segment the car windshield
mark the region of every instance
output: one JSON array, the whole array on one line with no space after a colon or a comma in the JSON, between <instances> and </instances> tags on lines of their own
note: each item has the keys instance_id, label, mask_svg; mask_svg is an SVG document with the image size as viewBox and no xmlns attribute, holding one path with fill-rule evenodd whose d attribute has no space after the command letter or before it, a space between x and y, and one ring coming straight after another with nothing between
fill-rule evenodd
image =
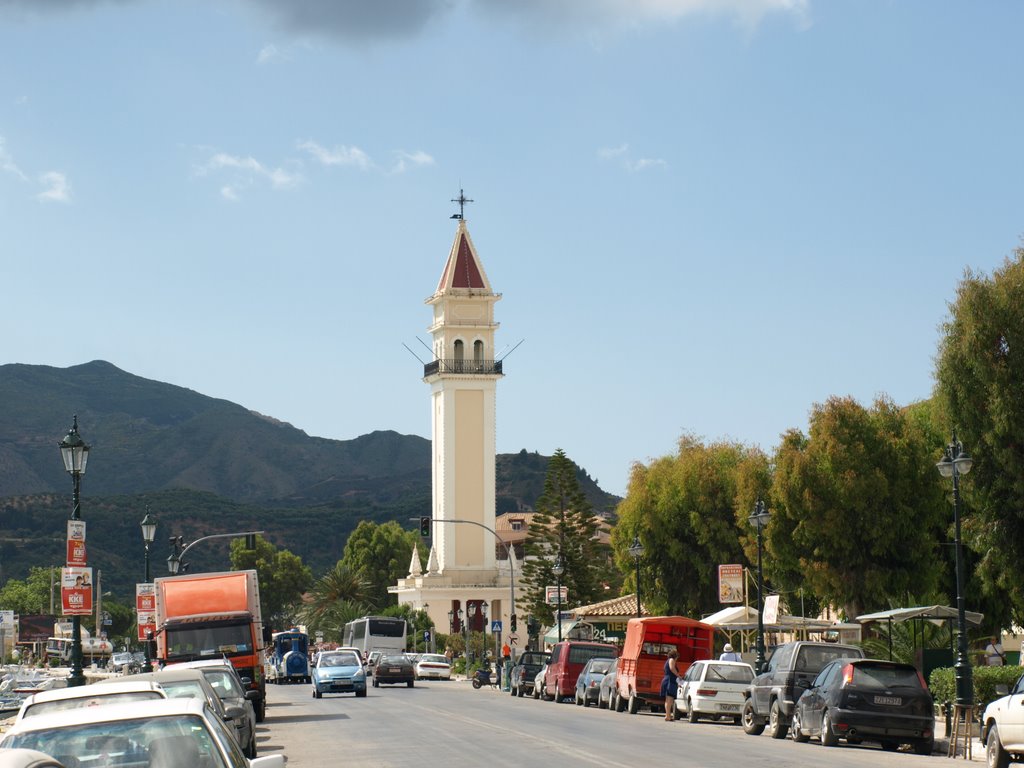
<instances>
[{"instance_id":1,"label":"car windshield","mask_svg":"<svg viewBox=\"0 0 1024 768\"><path fill-rule=\"evenodd\" d=\"M226 669L204 669L204 675L220 698L244 698L245 694L231 671Z\"/></svg>"},{"instance_id":2,"label":"car windshield","mask_svg":"<svg viewBox=\"0 0 1024 768\"><path fill-rule=\"evenodd\" d=\"M160 680L161 684L169 698L193 698L202 701L207 699L206 691L198 680L176 681L166 681Z\"/></svg>"},{"instance_id":3,"label":"car windshield","mask_svg":"<svg viewBox=\"0 0 1024 768\"><path fill-rule=\"evenodd\" d=\"M741 665L709 664L706 674L705 679L709 681L744 683L750 682L753 678L753 671L749 666Z\"/></svg>"},{"instance_id":4,"label":"car windshield","mask_svg":"<svg viewBox=\"0 0 1024 768\"><path fill-rule=\"evenodd\" d=\"M351 653L332 653L321 655L319 660L318 667L361 666L355 654Z\"/></svg>"},{"instance_id":5,"label":"car windshield","mask_svg":"<svg viewBox=\"0 0 1024 768\"><path fill-rule=\"evenodd\" d=\"M23 717L33 716L84 707L90 707L111 704L164 698L159 691L128 691L124 692L113 692L86 696L86 695L65 699L35 703L25 710Z\"/></svg>"},{"instance_id":6,"label":"car windshield","mask_svg":"<svg viewBox=\"0 0 1024 768\"><path fill-rule=\"evenodd\" d=\"M216 745L215 739L201 718L191 715L178 715L143 719L121 720L44 729L8 735L0 747L34 749L53 756L64 765L137 765L152 768L172 768L179 765L202 766L206 768L226 768L225 762Z\"/></svg>"},{"instance_id":7,"label":"car windshield","mask_svg":"<svg viewBox=\"0 0 1024 768\"><path fill-rule=\"evenodd\" d=\"M863 687L880 689L902 687L922 688L922 683L915 668L889 665L856 664L854 668L853 684Z\"/></svg>"}]
</instances>

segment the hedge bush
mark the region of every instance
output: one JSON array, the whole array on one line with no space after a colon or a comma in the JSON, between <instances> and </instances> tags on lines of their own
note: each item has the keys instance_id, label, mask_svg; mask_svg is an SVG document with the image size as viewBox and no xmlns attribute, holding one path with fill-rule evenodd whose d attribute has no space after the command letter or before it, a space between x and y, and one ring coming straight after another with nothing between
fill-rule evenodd
<instances>
[{"instance_id":1,"label":"hedge bush","mask_svg":"<svg viewBox=\"0 0 1024 768\"><path fill-rule=\"evenodd\" d=\"M974 696L976 706L982 709L989 703L1003 695L996 692L996 685L1005 685L1011 689L1024 672L1020 666L978 666L972 668ZM955 687L954 668L946 667L933 670L930 677L929 686L936 704L941 706L947 702L955 702Z\"/></svg>"}]
</instances>

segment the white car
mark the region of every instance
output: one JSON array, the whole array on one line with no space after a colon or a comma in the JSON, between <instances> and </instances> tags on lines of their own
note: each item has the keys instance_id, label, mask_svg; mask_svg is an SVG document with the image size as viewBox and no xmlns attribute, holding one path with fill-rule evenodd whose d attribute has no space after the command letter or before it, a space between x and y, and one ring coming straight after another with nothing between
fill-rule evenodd
<instances>
[{"instance_id":1,"label":"white car","mask_svg":"<svg viewBox=\"0 0 1024 768\"><path fill-rule=\"evenodd\" d=\"M15 723L6 733L0 747L43 750L65 765L93 765L148 764L149 768L179 768L201 766L205 768L285 768L286 758L280 754L247 760L227 726L199 699L171 698L71 710L25 718Z\"/></svg>"},{"instance_id":2,"label":"white car","mask_svg":"<svg viewBox=\"0 0 1024 768\"><path fill-rule=\"evenodd\" d=\"M1013 757L1024 758L1024 675L1018 680L1009 694L993 701L985 709L982 718L982 740L986 747L986 761L989 768L1006 768Z\"/></svg>"},{"instance_id":3,"label":"white car","mask_svg":"<svg viewBox=\"0 0 1024 768\"><path fill-rule=\"evenodd\" d=\"M701 716L711 718L729 717L739 724L744 700L744 693L748 688L754 676L752 667L744 662L704 660L693 662L683 676L679 678L676 702L676 717L686 714L690 722L695 723Z\"/></svg>"},{"instance_id":4,"label":"white car","mask_svg":"<svg viewBox=\"0 0 1024 768\"><path fill-rule=\"evenodd\" d=\"M429 679L450 680L451 676L451 665L448 659L444 655L438 654L421 654L414 665L415 675L417 679Z\"/></svg>"},{"instance_id":5,"label":"white car","mask_svg":"<svg viewBox=\"0 0 1024 768\"><path fill-rule=\"evenodd\" d=\"M169 698L160 684L150 681L132 681L126 680L113 683L97 683L83 686L48 690L30 695L23 702L16 717L15 723L27 717L84 707L93 707L147 700Z\"/></svg>"}]
</instances>

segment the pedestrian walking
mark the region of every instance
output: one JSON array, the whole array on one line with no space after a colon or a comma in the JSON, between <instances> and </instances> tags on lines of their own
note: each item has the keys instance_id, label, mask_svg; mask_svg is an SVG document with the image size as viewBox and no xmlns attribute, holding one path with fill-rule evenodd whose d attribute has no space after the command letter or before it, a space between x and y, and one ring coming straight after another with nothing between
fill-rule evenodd
<instances>
[{"instance_id":1,"label":"pedestrian walking","mask_svg":"<svg viewBox=\"0 0 1024 768\"><path fill-rule=\"evenodd\" d=\"M739 653L735 652L733 647L730 643L726 643L723 649L723 653L719 656L721 661L741 661L742 659Z\"/></svg>"},{"instance_id":2,"label":"pedestrian walking","mask_svg":"<svg viewBox=\"0 0 1024 768\"><path fill-rule=\"evenodd\" d=\"M664 666L664 675L661 684L661 695L664 699L665 715L665 721L674 721L674 704L677 693L678 686L677 679L679 673L676 662L679 653L674 649L669 653Z\"/></svg>"}]
</instances>

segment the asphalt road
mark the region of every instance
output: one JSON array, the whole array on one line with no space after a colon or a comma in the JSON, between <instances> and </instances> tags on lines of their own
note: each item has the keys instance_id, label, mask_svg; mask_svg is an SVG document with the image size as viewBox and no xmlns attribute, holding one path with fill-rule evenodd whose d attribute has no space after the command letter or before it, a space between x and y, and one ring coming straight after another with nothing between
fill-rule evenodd
<instances>
[{"instance_id":1,"label":"asphalt road","mask_svg":"<svg viewBox=\"0 0 1024 768\"><path fill-rule=\"evenodd\" d=\"M841 768L860 766L919 766L945 763L945 757L883 752L873 745L830 747L746 735L738 725L713 723L665 722L662 716L647 713L634 715L521 698L491 689L474 690L466 681L418 682L413 689L402 686L370 688L366 698L358 699L351 695L329 695L313 700L310 685L268 686L267 718L258 728L259 755L280 751L287 755L290 767L341 765L392 768L456 767L589 766L624 768L661 763L696 768L835 766Z\"/></svg>"}]
</instances>

